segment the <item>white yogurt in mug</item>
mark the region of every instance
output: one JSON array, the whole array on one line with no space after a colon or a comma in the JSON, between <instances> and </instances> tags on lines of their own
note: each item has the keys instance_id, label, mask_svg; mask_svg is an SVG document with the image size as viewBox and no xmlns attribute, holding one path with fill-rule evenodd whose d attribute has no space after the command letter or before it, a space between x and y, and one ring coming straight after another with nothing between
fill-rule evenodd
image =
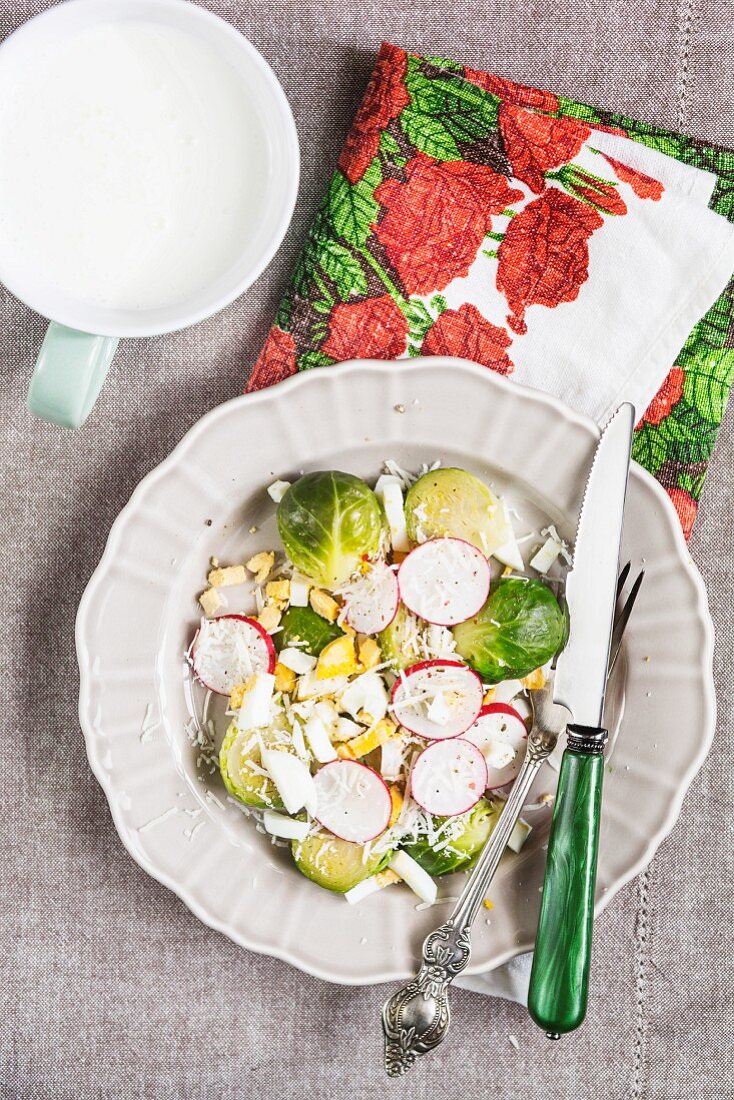
<instances>
[{"instance_id":1,"label":"white yogurt in mug","mask_svg":"<svg viewBox=\"0 0 734 1100\"><path fill-rule=\"evenodd\" d=\"M48 286L92 307L131 311L159 309L195 296L235 263L258 228L267 186L268 137L241 77L203 37L162 23L128 20L79 28L37 48L32 66L0 65L0 258L4 269L41 273Z\"/></svg>"}]
</instances>

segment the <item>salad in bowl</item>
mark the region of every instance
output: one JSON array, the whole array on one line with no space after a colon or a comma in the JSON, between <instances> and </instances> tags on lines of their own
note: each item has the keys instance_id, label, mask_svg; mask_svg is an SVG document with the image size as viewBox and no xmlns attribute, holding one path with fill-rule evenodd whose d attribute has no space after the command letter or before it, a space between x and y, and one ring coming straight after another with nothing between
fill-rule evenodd
<instances>
[{"instance_id":1,"label":"salad in bowl","mask_svg":"<svg viewBox=\"0 0 734 1100\"><path fill-rule=\"evenodd\" d=\"M569 551L552 526L537 538L526 566L508 503L468 470L437 465L412 474L389 460L373 487L351 473L334 470L307 473L294 482L277 481L267 489L276 507L280 546L254 553L246 562L224 565L212 558L207 586L198 598L204 614L187 654L189 665L205 693L224 698L226 721L214 758L229 797L276 843L290 846L295 867L312 882L354 903L392 883L405 882L426 905L437 901L437 877L468 869L486 843L525 755L530 711L527 693L543 685L551 661L566 640L567 622L560 596ZM519 852L530 827L520 820L509 846ZM251 607L232 609L231 593L245 591Z\"/></svg>"}]
</instances>

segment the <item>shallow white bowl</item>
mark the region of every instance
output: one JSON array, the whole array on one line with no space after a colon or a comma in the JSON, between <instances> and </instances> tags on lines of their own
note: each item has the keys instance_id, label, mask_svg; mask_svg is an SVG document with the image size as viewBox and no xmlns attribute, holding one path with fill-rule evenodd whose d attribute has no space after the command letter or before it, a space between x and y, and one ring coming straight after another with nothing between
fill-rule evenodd
<instances>
[{"instance_id":1,"label":"shallow white bowl","mask_svg":"<svg viewBox=\"0 0 734 1100\"><path fill-rule=\"evenodd\" d=\"M166 26L187 33L208 45L218 56L222 68L234 72L246 93L262 134L265 149L259 169L266 182L252 233L242 243L237 254L215 278L171 305L141 309L114 309L86 302L64 291L41 270L11 270L0 255L0 281L23 302L46 317L81 331L116 337L141 337L178 330L220 311L245 291L266 268L282 241L291 220L298 190L300 163L298 137L291 109L276 75L256 48L231 24L206 9L184 0L67 0L25 22L0 45L0 66L11 72L31 68L49 43L90 27L134 21Z\"/></svg>"},{"instance_id":2,"label":"shallow white bowl","mask_svg":"<svg viewBox=\"0 0 734 1100\"><path fill-rule=\"evenodd\" d=\"M182 683L182 658L199 616L194 596L201 589L210 556L232 561L275 543L274 508L264 489L276 477L288 478L303 469L341 468L374 478L387 456L410 468L435 459L469 468L511 495L526 516L551 518L572 539L583 486L599 429L553 399L464 361L433 358L394 364L365 362L302 374L269 391L235 399L212 412L193 428L165 462L144 479L112 528L103 558L84 595L77 618L77 648L81 674L80 717L91 765L105 792L121 839L141 867L175 891L200 918L246 947L276 956L328 980L355 984L401 978L413 973L422 937L448 914L446 906L417 911L415 897L403 886L392 887L354 907L300 877L287 852L272 846L227 798L217 775L202 773L184 729L188 715ZM686 789L706 754L713 732L712 629L702 582L687 552L676 514L663 489L637 465L630 476L622 559L645 565L646 579L629 627L621 680L612 696L612 723L620 726L606 774L598 883L598 909L645 864L676 821ZM533 831L521 855L505 857L491 890L494 909L477 923L470 972L485 971L533 945L549 814L535 812ZM553 790L557 774L546 766L534 791ZM442 895L457 895L464 876L442 880Z\"/></svg>"}]
</instances>

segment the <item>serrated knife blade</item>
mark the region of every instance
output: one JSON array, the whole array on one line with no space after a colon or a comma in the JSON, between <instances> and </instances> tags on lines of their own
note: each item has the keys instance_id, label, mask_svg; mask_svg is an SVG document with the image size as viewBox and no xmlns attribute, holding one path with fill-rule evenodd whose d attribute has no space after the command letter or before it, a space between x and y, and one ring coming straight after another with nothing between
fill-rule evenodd
<instances>
[{"instance_id":1,"label":"serrated knife blade","mask_svg":"<svg viewBox=\"0 0 734 1100\"><path fill-rule=\"evenodd\" d=\"M567 644L557 660L554 688L554 701L566 707L578 726L602 727L609 654L616 599L616 592L623 517L635 415L634 406L624 402L615 412L602 432L587 481L579 517L572 567L566 582L566 599L570 620L570 632Z\"/></svg>"}]
</instances>

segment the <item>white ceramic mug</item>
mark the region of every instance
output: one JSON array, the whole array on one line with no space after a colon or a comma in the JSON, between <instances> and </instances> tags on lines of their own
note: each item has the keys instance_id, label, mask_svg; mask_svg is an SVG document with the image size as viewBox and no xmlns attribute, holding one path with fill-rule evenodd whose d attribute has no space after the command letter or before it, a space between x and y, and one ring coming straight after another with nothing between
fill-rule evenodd
<instances>
[{"instance_id":1,"label":"white ceramic mug","mask_svg":"<svg viewBox=\"0 0 734 1100\"><path fill-rule=\"evenodd\" d=\"M67 284L63 249L53 254L62 268L50 278L48 265L30 261L21 241L10 247L0 233L0 279L16 297L52 321L40 352L29 392L29 407L37 416L72 428L82 424L95 402L120 337L140 337L175 331L214 314L240 295L266 267L282 240L292 215L298 187L299 151L294 120L282 89L266 61L240 33L220 18L186 0L68 0L25 23L0 46L0 77L12 91L66 40L79 52L80 33L91 44L112 25L136 59L131 29L146 24L164 43L174 35L210 59L216 52L216 69L208 59L210 92L226 111L240 109L227 100L227 87L237 87L243 109L242 126L258 126L258 157L240 191L236 179L228 180L228 193L246 196L247 233L227 235L218 268L219 254L207 255L205 264L195 254L178 264L182 288L161 302L93 300ZM71 153L54 131L49 142L64 165L48 164L50 193L39 188L37 208L43 215L49 194L58 207L55 173L61 178L80 134L69 135ZM93 118L98 90L104 87L104 59L89 48L89 103ZM160 254L170 267L178 253L187 257L186 224L183 235L174 228ZM139 129L125 137L134 138L147 129L144 92L135 85L134 122ZM124 268L126 240L116 240L115 255L102 256L101 274ZM21 178L11 157L0 184L10 196ZM138 275L154 286L155 269L140 263L147 246L136 252ZM136 179L132 179L123 200L134 213ZM206 182L206 165L191 154L194 171ZM160 93L175 97L177 76L172 77ZM200 116L196 121L205 147L209 133ZM157 179L149 190L160 189L165 207L165 179ZM209 204L201 207L202 218L218 217ZM191 229L191 240L204 235L204 223ZM188 74L182 71L179 87L188 95ZM175 121L186 141L186 117ZM74 276L83 279L86 270L81 260ZM222 141L208 148L231 153ZM48 227L53 236L57 225L51 213ZM36 252L42 254L45 238L39 236ZM19 125L15 131L22 150L23 133ZM67 244L69 227L64 223L62 237ZM169 286L179 285L169 269ZM222 118L211 119L212 134ZM136 225L135 239L147 230ZM28 186L35 186L35 176L28 176ZM229 218L240 216L227 206ZM78 147L88 156L88 144ZM198 285L198 269L205 271ZM42 155L33 146L31 156Z\"/></svg>"}]
</instances>

